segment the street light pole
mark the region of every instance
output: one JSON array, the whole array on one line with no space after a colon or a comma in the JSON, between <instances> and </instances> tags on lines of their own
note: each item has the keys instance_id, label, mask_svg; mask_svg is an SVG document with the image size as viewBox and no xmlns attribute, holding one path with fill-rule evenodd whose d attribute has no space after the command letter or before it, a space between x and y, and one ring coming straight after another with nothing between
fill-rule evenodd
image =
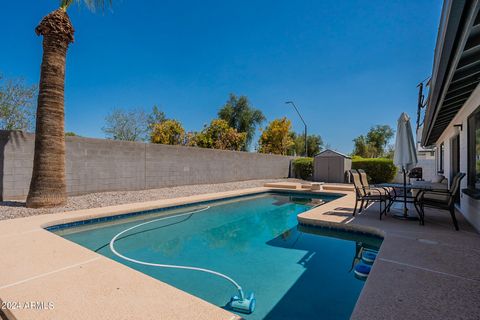
<instances>
[{"instance_id":1,"label":"street light pole","mask_svg":"<svg viewBox=\"0 0 480 320\"><path fill-rule=\"evenodd\" d=\"M307 138L307 125L304 120L298 109L294 103L293 101L287 101L286 104L291 104L294 108L299 116L304 125L305 128L304 129L305 149L305 157L309 156L308 155Z\"/></svg>"}]
</instances>

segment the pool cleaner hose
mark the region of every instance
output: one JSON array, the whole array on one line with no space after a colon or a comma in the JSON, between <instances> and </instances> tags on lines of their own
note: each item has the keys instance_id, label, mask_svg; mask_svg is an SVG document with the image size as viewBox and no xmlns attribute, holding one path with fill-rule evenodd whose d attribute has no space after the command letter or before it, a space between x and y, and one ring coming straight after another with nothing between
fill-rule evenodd
<instances>
[{"instance_id":1,"label":"pool cleaner hose","mask_svg":"<svg viewBox=\"0 0 480 320\"><path fill-rule=\"evenodd\" d=\"M233 296L229 303L230 307L234 310L245 313L252 313L255 307L256 301L254 294L252 292L247 299L241 286L234 280L228 276L219 272L203 268L195 267L191 266L175 265L153 263L137 260L123 255L116 250L114 246L115 242L123 235L128 232L139 227L156 222L182 216L189 215L210 209L210 206L207 207L193 211L176 215L164 217L141 223L126 229L115 235L110 241L109 246L112 252L117 256L123 259L137 264L156 267L167 268L190 270L208 273L218 276L225 279L234 285L238 291L239 295Z\"/></svg>"}]
</instances>

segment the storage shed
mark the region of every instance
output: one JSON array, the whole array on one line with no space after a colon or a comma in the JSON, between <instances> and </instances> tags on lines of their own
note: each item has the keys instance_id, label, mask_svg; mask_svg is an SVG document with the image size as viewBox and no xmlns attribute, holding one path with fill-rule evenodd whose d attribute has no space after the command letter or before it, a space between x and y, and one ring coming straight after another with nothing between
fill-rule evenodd
<instances>
[{"instance_id":1,"label":"storage shed","mask_svg":"<svg viewBox=\"0 0 480 320\"><path fill-rule=\"evenodd\" d=\"M348 182L346 178L346 171L351 170L352 161L350 157L333 150L327 149L317 154L314 158L313 171L313 175L314 181L318 181L334 183L341 183Z\"/></svg>"}]
</instances>

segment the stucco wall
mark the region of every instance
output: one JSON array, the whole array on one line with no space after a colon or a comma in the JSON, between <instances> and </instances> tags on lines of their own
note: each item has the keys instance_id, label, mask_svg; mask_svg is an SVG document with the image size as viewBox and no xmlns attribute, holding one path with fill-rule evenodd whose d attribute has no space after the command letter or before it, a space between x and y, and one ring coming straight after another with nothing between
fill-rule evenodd
<instances>
[{"instance_id":1,"label":"stucco wall","mask_svg":"<svg viewBox=\"0 0 480 320\"><path fill-rule=\"evenodd\" d=\"M172 146L76 137L66 137L66 168L67 190L70 195L104 191L129 190L138 190L182 185L216 183L256 179L279 178L288 177L291 157L242 152L238 152L178 146ZM33 165L34 135L18 132L0 131L0 192L3 199L23 199L27 196Z\"/></svg>"},{"instance_id":2,"label":"stucco wall","mask_svg":"<svg viewBox=\"0 0 480 320\"><path fill-rule=\"evenodd\" d=\"M422 167L422 179L426 181L432 181L437 175L437 170L436 165L435 156L432 156L423 154L421 155L417 154L418 158L418 162L416 167ZM403 183L403 173L401 169L397 169L397 173L392 181L398 183Z\"/></svg>"},{"instance_id":3,"label":"stucco wall","mask_svg":"<svg viewBox=\"0 0 480 320\"><path fill-rule=\"evenodd\" d=\"M468 138L468 125L467 120L469 115L473 113L480 105L480 86L477 87L465 104L446 129L436 143L438 149L443 141L445 147L444 168L444 173L445 177L450 178L451 174L451 138L458 134L460 135L460 171L468 174L468 148L467 144ZM460 203L457 207L472 225L480 232L480 200L476 200L461 192L460 195L461 198ZM468 181L466 176L461 183L461 188L467 188ZM461 131L453 126L458 124L462 124L462 129ZM440 152L436 152L437 158Z\"/></svg>"},{"instance_id":4,"label":"stucco wall","mask_svg":"<svg viewBox=\"0 0 480 320\"><path fill-rule=\"evenodd\" d=\"M435 177L437 174L437 169L436 165L435 156L422 154L424 155L422 155L418 157L418 162L417 167L422 167L422 176L425 181L432 181Z\"/></svg>"}]
</instances>

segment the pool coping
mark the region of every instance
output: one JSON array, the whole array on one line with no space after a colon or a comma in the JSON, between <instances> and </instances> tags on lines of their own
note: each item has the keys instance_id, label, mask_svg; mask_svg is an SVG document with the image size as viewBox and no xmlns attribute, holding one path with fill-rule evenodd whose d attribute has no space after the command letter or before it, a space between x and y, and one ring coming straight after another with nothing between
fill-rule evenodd
<instances>
[{"instance_id":1,"label":"pool coping","mask_svg":"<svg viewBox=\"0 0 480 320\"><path fill-rule=\"evenodd\" d=\"M458 211L457 218L461 231L455 231L448 212L436 209L426 208L426 218L425 225L421 225L416 221L394 219L393 214L403 214L403 207L394 205L391 212L379 220L379 205L373 205L354 216L352 214L355 202L355 196L353 192L333 203L328 203L317 210L310 210L299 215L298 219L300 224L314 225L322 227L377 235L383 238L377 258L358 299L350 319L354 320L361 319L377 320L392 319L477 319L480 312L480 272L477 267L480 262L480 236Z\"/></svg>"},{"instance_id":2,"label":"pool coping","mask_svg":"<svg viewBox=\"0 0 480 320\"><path fill-rule=\"evenodd\" d=\"M55 310L38 310L11 308L3 313L9 319L108 319L157 319L160 313L163 319L242 319L236 315L167 284L94 252L44 229L55 224L146 210L272 191L282 191L290 193L318 193L314 191L259 187L246 189L106 207L43 215L0 221L0 267L0 303L20 301L54 301ZM383 241L377 259L356 303L351 319L397 319L414 318L437 319L443 316L473 318L479 313L473 306L478 305L480 274L475 267L478 263L480 236L468 229L468 223L459 216L460 232L453 231L445 213L437 215L423 227L415 223L404 223L390 217L379 221L376 205L353 218L352 213L356 195L350 191L330 190L319 191L323 193L345 194L341 197L298 215L298 224L383 237ZM458 285L469 293L450 297L446 300L441 298L458 289ZM427 218L432 216L435 212L429 212ZM429 290L426 296L424 286Z\"/></svg>"},{"instance_id":3,"label":"pool coping","mask_svg":"<svg viewBox=\"0 0 480 320\"><path fill-rule=\"evenodd\" d=\"M224 192L136 203L43 215L0 221L0 263L2 270L0 277L0 303L10 303L11 308L2 311L8 319L34 319L72 318L73 313L84 319L91 319L97 317L104 319L127 319L132 318L153 319L160 314L166 319L242 319L236 315L187 293L65 239L45 229L54 225L139 211L143 211L240 196L273 191L293 193L319 193L314 191L259 187ZM36 309L25 309L25 306L14 306L11 302L29 302L37 302ZM151 296L168 298L168 303L155 304ZM123 291L115 297L116 304L111 302L112 287ZM54 310L46 310L39 302L54 302ZM320 191L326 194L345 194L345 191ZM315 210L343 199L342 197L310 210ZM82 295L81 304L79 300L78 295ZM97 273L103 276L98 278Z\"/></svg>"},{"instance_id":4,"label":"pool coping","mask_svg":"<svg viewBox=\"0 0 480 320\"><path fill-rule=\"evenodd\" d=\"M178 289L58 236L44 228L58 224L128 213L208 201L272 191L307 194L318 194L317 191L297 190L268 187L260 187L246 189L137 203L36 216L0 221L0 263L3 271L0 275L0 302L56 299L55 310L27 310L23 309L3 310L8 319L31 319L33 314L35 319L51 319L53 313L56 318L72 317L76 313L82 319L100 318L105 319L129 319L133 318L154 319L160 314L166 319L242 319L236 315ZM321 205L298 215L299 224L348 232L370 235L387 240L395 235L384 230L383 224L359 222L358 216L352 217L351 212L355 199L354 192L334 190L323 190L319 193L332 194L343 194L344 196ZM380 286L389 287L389 283L380 284L376 281L369 281L382 277L375 263L372 271L360 295L352 315L353 319L374 318L379 310L366 311L364 306L372 302L371 294ZM111 303L112 286L121 289L122 294L115 292L115 303ZM79 286L73 291L63 284ZM168 299L168 303L158 303L161 297ZM393 318L402 318L400 314L388 314ZM381 247L379 254L379 259L386 253ZM82 298L81 303L77 302L80 294ZM101 273L101 278L96 277L96 273Z\"/></svg>"}]
</instances>

